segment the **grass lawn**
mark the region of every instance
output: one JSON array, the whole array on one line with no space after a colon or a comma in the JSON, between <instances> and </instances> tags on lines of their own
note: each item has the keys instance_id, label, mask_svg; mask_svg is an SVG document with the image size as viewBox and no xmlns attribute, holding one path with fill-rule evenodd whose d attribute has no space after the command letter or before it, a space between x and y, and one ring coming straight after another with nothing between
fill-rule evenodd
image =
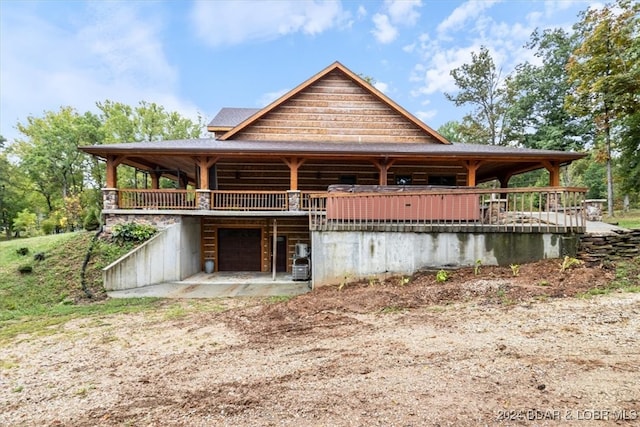
<instances>
[{"instance_id":1,"label":"grass lawn","mask_svg":"<svg viewBox=\"0 0 640 427\"><path fill-rule=\"evenodd\" d=\"M146 309L159 305L162 301L155 299L106 299L101 285L101 268L128 251L128 248L102 242L95 246L86 276L86 281L91 292L91 299L81 288L81 268L94 234L86 232L78 232L22 239L16 239L0 242L0 343L22 333L45 333L52 326L62 324L73 318L87 315L137 311ZM35 260L35 254L42 254L44 260ZM29 266L31 272L19 272Z\"/></svg>"},{"instance_id":2,"label":"grass lawn","mask_svg":"<svg viewBox=\"0 0 640 427\"><path fill-rule=\"evenodd\" d=\"M611 217L605 216L604 222L620 225L618 226L629 229L640 229L640 209L632 209L627 212L619 211L614 212L615 216Z\"/></svg>"}]
</instances>

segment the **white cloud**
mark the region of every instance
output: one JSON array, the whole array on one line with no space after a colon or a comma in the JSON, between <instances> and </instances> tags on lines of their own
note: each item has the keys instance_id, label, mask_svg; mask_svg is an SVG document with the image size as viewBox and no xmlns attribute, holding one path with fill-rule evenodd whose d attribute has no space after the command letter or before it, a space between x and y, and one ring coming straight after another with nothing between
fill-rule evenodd
<instances>
[{"instance_id":1,"label":"white cloud","mask_svg":"<svg viewBox=\"0 0 640 427\"><path fill-rule=\"evenodd\" d=\"M389 22L389 18L387 15L379 14L380 13L374 15L372 19L374 23L375 27L372 33L379 43L386 44L390 43L396 39L398 35L398 30Z\"/></svg>"},{"instance_id":2,"label":"white cloud","mask_svg":"<svg viewBox=\"0 0 640 427\"><path fill-rule=\"evenodd\" d=\"M302 1L290 0L268 0L257 2L235 1L214 1L200 0L195 2L191 14L191 18L197 34L205 43L215 47L220 46L235 45L249 41L260 41L273 39L289 34L300 32L309 35L315 35L337 26L348 24L349 13L343 10L340 2L332 1L306 0Z\"/></svg>"},{"instance_id":3,"label":"white cloud","mask_svg":"<svg viewBox=\"0 0 640 427\"><path fill-rule=\"evenodd\" d=\"M372 85L381 92L387 94L388 94L389 86L387 83L381 82L376 82Z\"/></svg>"},{"instance_id":4,"label":"white cloud","mask_svg":"<svg viewBox=\"0 0 640 427\"><path fill-rule=\"evenodd\" d=\"M360 5L357 10L357 14L358 18L363 18L367 15L367 11L365 7L362 5Z\"/></svg>"},{"instance_id":5,"label":"white cloud","mask_svg":"<svg viewBox=\"0 0 640 427\"><path fill-rule=\"evenodd\" d=\"M427 65L423 64L419 64L414 68L411 79L422 84L418 90L413 92L413 96L422 95L429 95L438 92L448 92L456 90L454 81L450 74L451 70L460 66L470 61L472 51L480 51L480 45L473 45L465 47L454 47L447 49L439 49L431 54Z\"/></svg>"},{"instance_id":6,"label":"white cloud","mask_svg":"<svg viewBox=\"0 0 640 427\"><path fill-rule=\"evenodd\" d=\"M425 123L429 121L429 120L437 115L437 110L428 110L426 111L419 111L415 113L415 116Z\"/></svg>"},{"instance_id":7,"label":"white cloud","mask_svg":"<svg viewBox=\"0 0 640 427\"><path fill-rule=\"evenodd\" d=\"M178 73L165 56L160 39L162 21L149 9L142 10L128 3L100 3L90 3L89 9L77 8L63 20L58 21L37 15L37 8L12 11L11 19L3 20L2 39L1 108L3 112L0 132L9 138L15 138L18 132L12 129L18 121L25 122L28 115L40 116L44 111L58 110L61 106L72 106L80 112L96 111L95 102L109 99L133 105L142 100L153 102L192 118L197 117L197 108L190 102L181 99L173 94L178 82Z\"/></svg>"},{"instance_id":8,"label":"white cloud","mask_svg":"<svg viewBox=\"0 0 640 427\"><path fill-rule=\"evenodd\" d=\"M416 9L422 6L421 0L385 0L385 6L387 7L392 23L401 24L409 26L415 25L421 14Z\"/></svg>"},{"instance_id":9,"label":"white cloud","mask_svg":"<svg viewBox=\"0 0 640 427\"><path fill-rule=\"evenodd\" d=\"M484 10L489 8L499 1L497 0L470 0L458 7L443 21L438 25L437 29L438 33L443 34L453 30L459 29L470 20L477 18Z\"/></svg>"},{"instance_id":10,"label":"white cloud","mask_svg":"<svg viewBox=\"0 0 640 427\"><path fill-rule=\"evenodd\" d=\"M262 95L257 102L257 106L261 108L266 106L278 99L284 95L292 89L282 89L278 91L269 92Z\"/></svg>"},{"instance_id":11,"label":"white cloud","mask_svg":"<svg viewBox=\"0 0 640 427\"><path fill-rule=\"evenodd\" d=\"M399 36L398 25L409 26L415 25L421 15L417 10L422 4L421 0L385 0L383 11L385 13L376 13L372 18L375 27L371 32L379 43L386 44L393 42Z\"/></svg>"}]
</instances>

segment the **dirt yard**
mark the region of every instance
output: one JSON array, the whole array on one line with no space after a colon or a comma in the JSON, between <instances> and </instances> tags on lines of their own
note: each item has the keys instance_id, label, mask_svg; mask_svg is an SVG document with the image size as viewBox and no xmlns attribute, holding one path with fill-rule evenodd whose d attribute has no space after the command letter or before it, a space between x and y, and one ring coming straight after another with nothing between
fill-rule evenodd
<instances>
[{"instance_id":1,"label":"dirt yard","mask_svg":"<svg viewBox=\"0 0 640 427\"><path fill-rule=\"evenodd\" d=\"M323 288L285 302L250 300L182 301L182 308L168 305L154 313L91 317L71 322L48 337L22 336L0 350L0 426L215 426L347 426L606 425L640 425L640 294L616 292L587 299L573 297L578 293L610 282L613 271L579 266L562 272L557 259L522 266L516 278L510 268L482 267L477 276L472 269L451 272L447 283L436 282L433 271L409 280L401 277Z\"/></svg>"}]
</instances>

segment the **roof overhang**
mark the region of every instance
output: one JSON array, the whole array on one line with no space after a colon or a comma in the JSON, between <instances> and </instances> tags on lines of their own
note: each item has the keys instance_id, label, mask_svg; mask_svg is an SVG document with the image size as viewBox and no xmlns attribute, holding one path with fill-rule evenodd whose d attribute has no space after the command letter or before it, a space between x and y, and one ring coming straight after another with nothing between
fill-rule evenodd
<instances>
[{"instance_id":1,"label":"roof overhang","mask_svg":"<svg viewBox=\"0 0 640 427\"><path fill-rule=\"evenodd\" d=\"M552 162L563 166L587 155L583 153L470 144L437 144L415 143L411 144L385 143L323 143L313 142L249 141L233 140L223 141L205 138L199 139L100 145L80 147L82 151L104 159L110 156L121 157L121 162L141 169L186 170L194 170L194 157L218 157L222 160L261 161L280 161L284 158L296 157L311 160L333 161L348 159L352 161L373 161L383 159L416 164L425 163L459 164L468 161L479 161L480 165L477 170L478 182L486 181L508 174L513 175L542 168L544 163Z\"/></svg>"}]
</instances>

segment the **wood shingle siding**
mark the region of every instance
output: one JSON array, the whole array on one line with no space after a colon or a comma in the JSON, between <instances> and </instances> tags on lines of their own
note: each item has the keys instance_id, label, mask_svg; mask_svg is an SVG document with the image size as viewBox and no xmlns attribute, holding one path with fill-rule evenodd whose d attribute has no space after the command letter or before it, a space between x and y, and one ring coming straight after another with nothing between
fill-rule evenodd
<instances>
[{"instance_id":1,"label":"wood shingle siding","mask_svg":"<svg viewBox=\"0 0 640 427\"><path fill-rule=\"evenodd\" d=\"M233 139L247 140L341 142L360 142L364 143L383 142L408 143L432 143L436 141L422 129L402 115L394 110L339 71L334 71L315 83L311 85L233 136Z\"/></svg>"}]
</instances>

